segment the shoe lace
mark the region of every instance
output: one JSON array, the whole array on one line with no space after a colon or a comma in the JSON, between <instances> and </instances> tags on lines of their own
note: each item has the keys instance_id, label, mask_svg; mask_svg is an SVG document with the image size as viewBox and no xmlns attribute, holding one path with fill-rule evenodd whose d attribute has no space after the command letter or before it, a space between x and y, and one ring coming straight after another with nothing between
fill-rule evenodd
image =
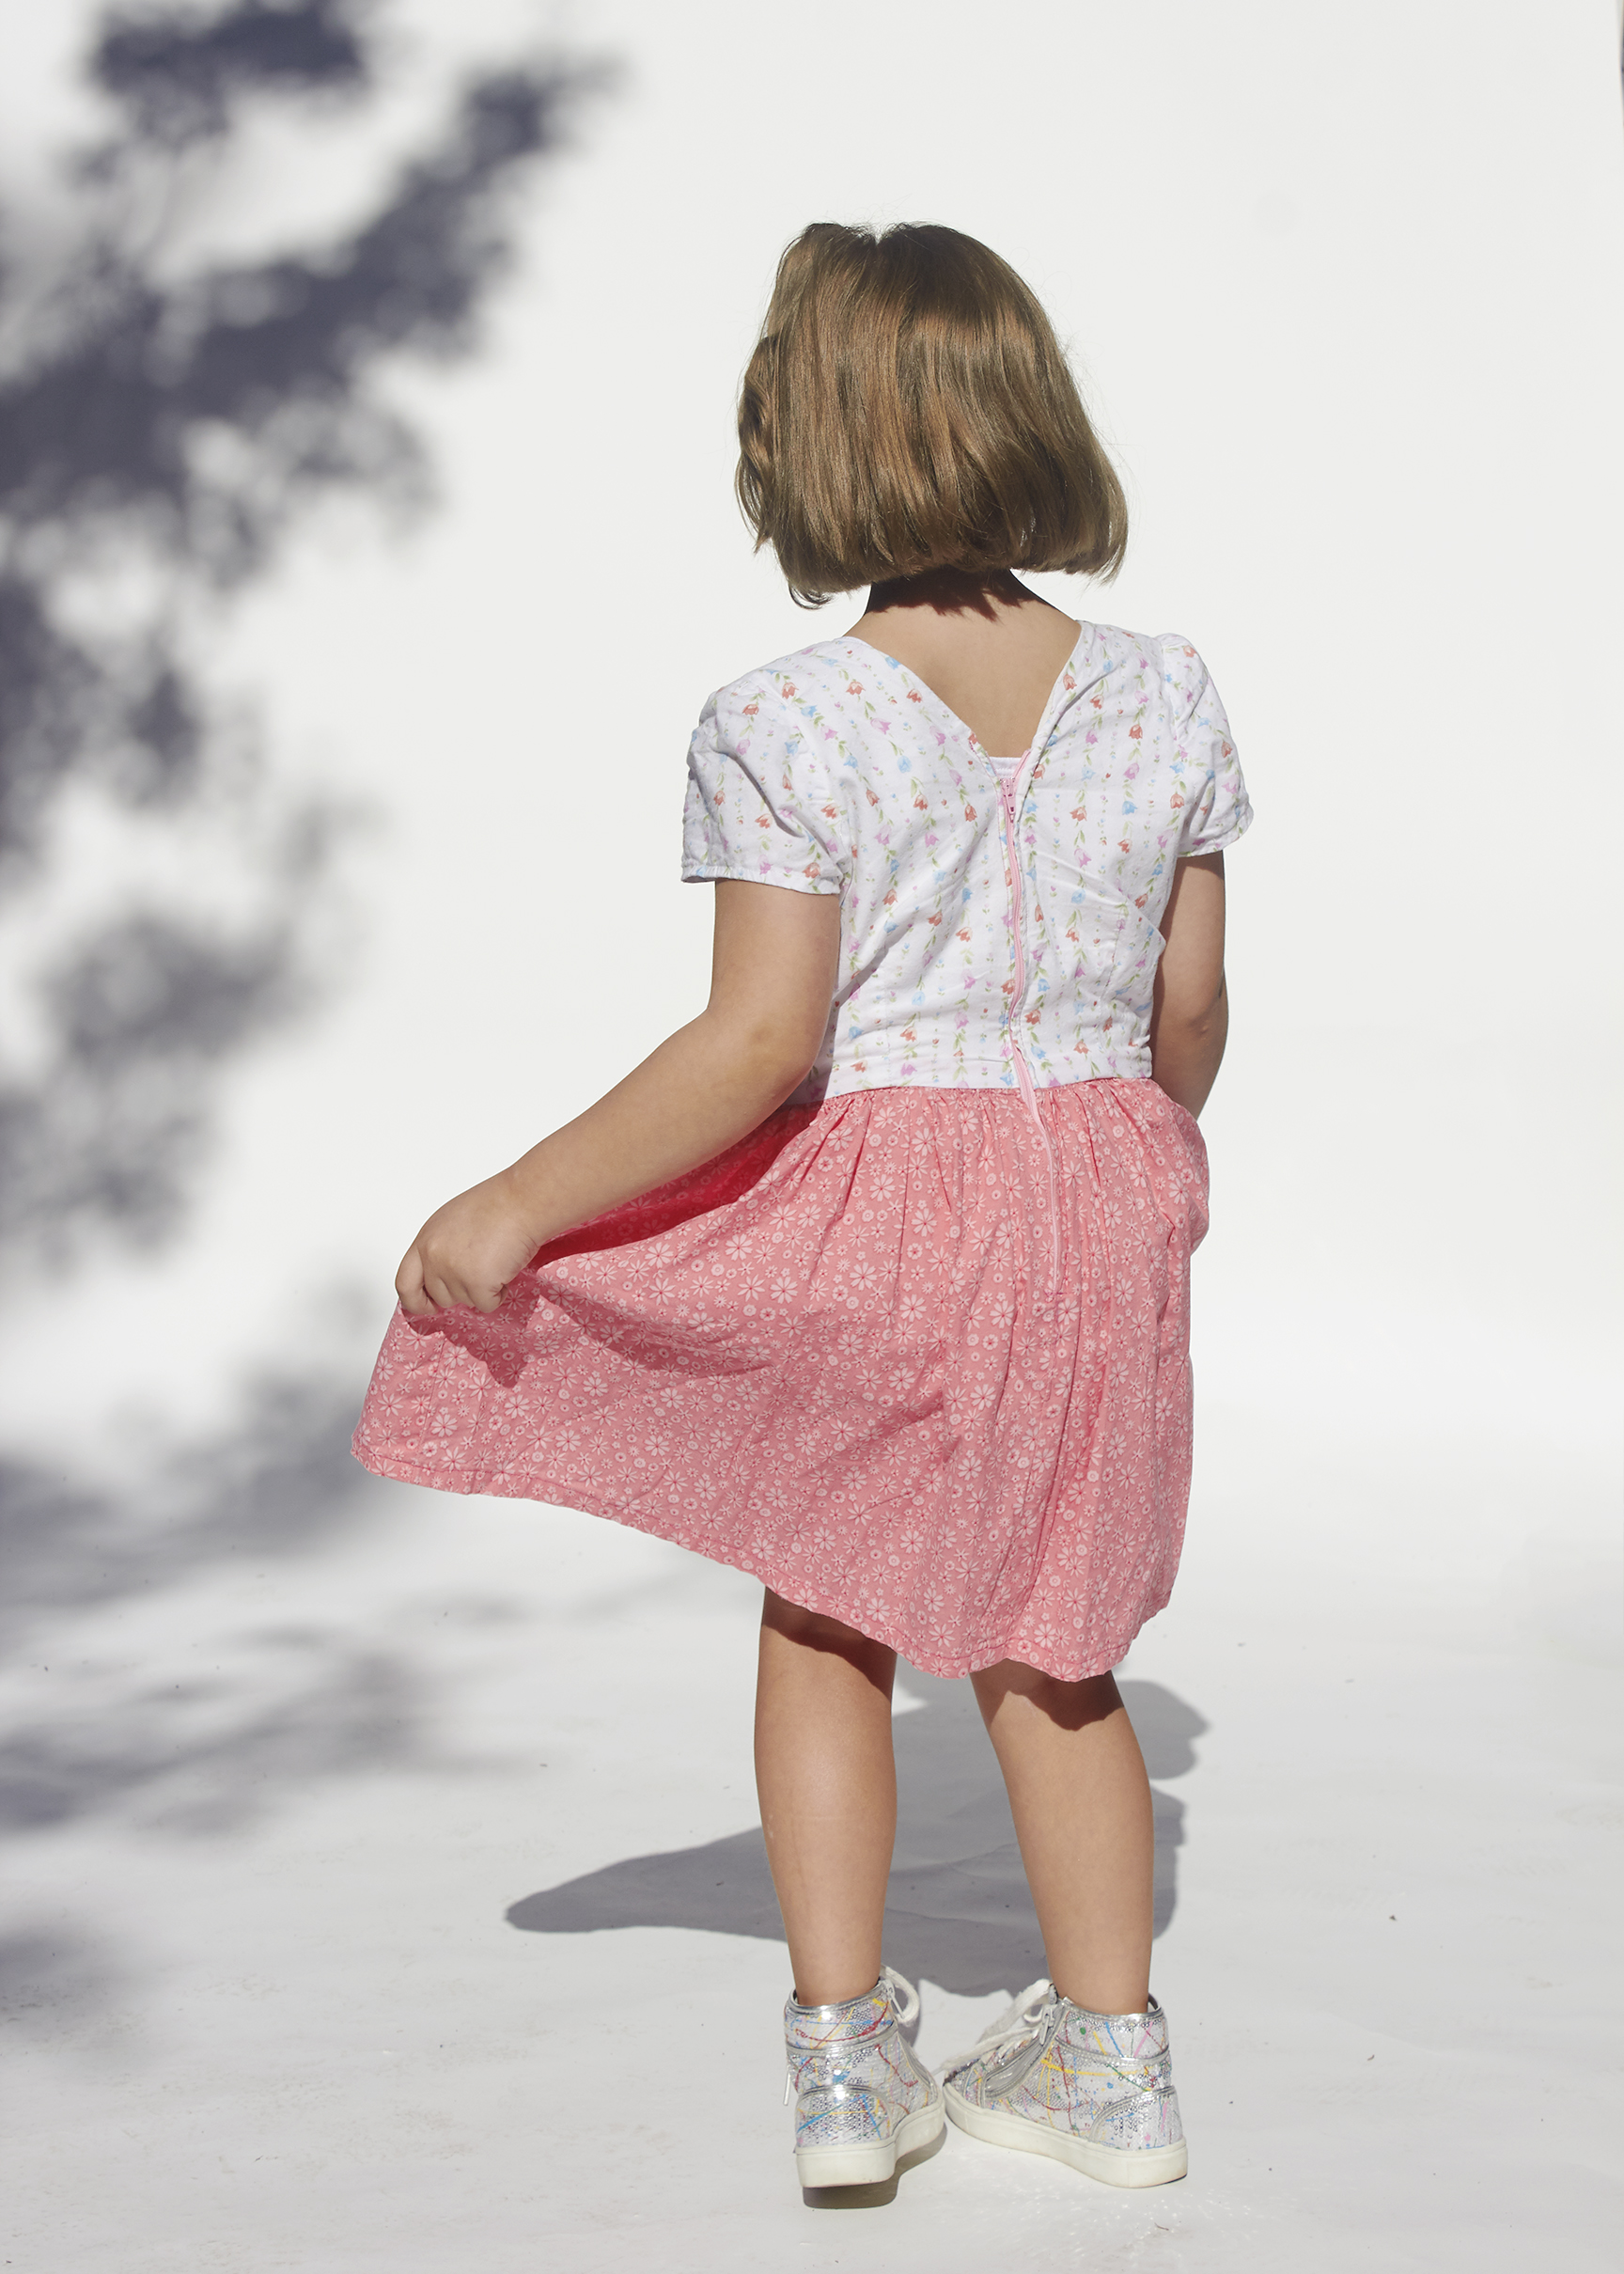
<instances>
[{"instance_id":1,"label":"shoe lace","mask_svg":"<svg viewBox=\"0 0 1624 2274\"><path fill-rule=\"evenodd\" d=\"M1051 1980L1039 1979L1019 1994L1009 2008L984 2031L971 2051L941 2064L939 2074L945 2077L974 2061L995 2060L1045 2025L1050 2015L1062 2001ZM1143 2096L1151 2090L1145 2085L1143 2062L1105 2057L1100 2065L1115 2073L1132 2092Z\"/></svg>"},{"instance_id":2,"label":"shoe lace","mask_svg":"<svg viewBox=\"0 0 1624 2274\"><path fill-rule=\"evenodd\" d=\"M976 2060L998 2054L1028 2036L1041 2025L1050 2007L1058 1999L1053 1984L1046 1976L1034 1982L1019 1994L1006 2012L984 2030L972 2049L941 2065L942 2075Z\"/></svg>"},{"instance_id":3,"label":"shoe lace","mask_svg":"<svg viewBox=\"0 0 1624 2274\"><path fill-rule=\"evenodd\" d=\"M897 1970L889 1967L882 1967L881 1980L891 1986L898 2025L909 2029L917 2018L920 2011L920 1999L916 1988Z\"/></svg>"}]
</instances>

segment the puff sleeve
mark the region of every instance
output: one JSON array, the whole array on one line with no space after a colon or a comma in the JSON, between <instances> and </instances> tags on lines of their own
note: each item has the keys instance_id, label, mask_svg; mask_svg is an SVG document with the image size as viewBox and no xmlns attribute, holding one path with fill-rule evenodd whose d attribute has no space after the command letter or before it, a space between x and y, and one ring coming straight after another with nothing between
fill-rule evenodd
<instances>
[{"instance_id":1,"label":"puff sleeve","mask_svg":"<svg viewBox=\"0 0 1624 2274\"><path fill-rule=\"evenodd\" d=\"M730 878L780 885L802 892L840 893L851 863L837 825L841 809L824 768L789 702L770 684L746 681L714 695L706 704L690 745L682 828L682 877L685 882Z\"/></svg>"},{"instance_id":2,"label":"puff sleeve","mask_svg":"<svg viewBox=\"0 0 1624 2274\"><path fill-rule=\"evenodd\" d=\"M1221 698L1196 649L1177 634L1161 637L1172 768L1184 792L1177 858L1218 852L1237 840L1251 823L1253 812Z\"/></svg>"}]
</instances>

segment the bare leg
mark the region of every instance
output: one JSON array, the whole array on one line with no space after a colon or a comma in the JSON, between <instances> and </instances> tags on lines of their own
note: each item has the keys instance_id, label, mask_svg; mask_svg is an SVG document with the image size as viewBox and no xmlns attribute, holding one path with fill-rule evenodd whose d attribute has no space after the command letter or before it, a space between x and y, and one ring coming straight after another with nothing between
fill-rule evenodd
<instances>
[{"instance_id":1,"label":"bare leg","mask_svg":"<svg viewBox=\"0 0 1624 2274\"><path fill-rule=\"evenodd\" d=\"M1140 1749L1111 1674L1066 1683L1013 1661L1006 1661L971 1677L1005 1780L1053 1979L1063 1995L1091 2011L1142 2013L1147 2005L1152 1929L1153 1824L1149 1787Z\"/></svg>"},{"instance_id":2,"label":"bare leg","mask_svg":"<svg viewBox=\"0 0 1624 2274\"><path fill-rule=\"evenodd\" d=\"M895 1653L837 1621L794 1607L768 1590L763 1607L756 1723L756 1768L767 1852L789 1942L797 2000L805 2005L841 2002L871 1990L881 1971L882 1921L896 1829L896 1784L890 1719Z\"/></svg>"}]
</instances>

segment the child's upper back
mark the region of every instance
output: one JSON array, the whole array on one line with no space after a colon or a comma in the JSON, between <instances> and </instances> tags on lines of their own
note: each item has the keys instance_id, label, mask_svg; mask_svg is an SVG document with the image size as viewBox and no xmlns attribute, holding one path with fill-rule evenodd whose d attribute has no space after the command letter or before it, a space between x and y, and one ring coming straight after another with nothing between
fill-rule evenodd
<instances>
[{"instance_id":1,"label":"child's upper back","mask_svg":"<svg viewBox=\"0 0 1624 2274\"><path fill-rule=\"evenodd\" d=\"M1030 594L1012 577L1003 580L1007 591L948 574L915 579L909 600L871 608L852 626L852 635L896 659L971 730L981 750L991 755L1023 753L1028 747L1051 692L1081 636L1081 624Z\"/></svg>"},{"instance_id":2,"label":"child's upper back","mask_svg":"<svg viewBox=\"0 0 1624 2274\"><path fill-rule=\"evenodd\" d=\"M903 1084L1013 1088L1015 1038L1038 1085L1150 1073L1148 1025L1161 917L1179 856L1217 851L1239 837L1252 817L1222 706L1197 653L1185 640L1084 623L1042 705L1027 757L1004 784L970 725L922 678L855 634L816 644L746 675L707 703L690 750L682 870L685 879L738 878L841 895L842 970L823 1046L798 1098Z\"/></svg>"}]
</instances>

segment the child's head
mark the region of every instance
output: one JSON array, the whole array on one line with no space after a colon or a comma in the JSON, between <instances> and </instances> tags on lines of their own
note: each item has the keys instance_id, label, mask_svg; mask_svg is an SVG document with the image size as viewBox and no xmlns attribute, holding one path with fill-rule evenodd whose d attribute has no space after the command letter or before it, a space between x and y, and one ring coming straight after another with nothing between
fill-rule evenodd
<instances>
[{"instance_id":1,"label":"child's head","mask_svg":"<svg viewBox=\"0 0 1624 2274\"><path fill-rule=\"evenodd\" d=\"M945 567L990 573L1009 569L1115 573L1127 542L1123 490L1092 429L1048 318L1020 276L979 242L943 226L898 225L882 232L821 222L808 227L784 252L764 328L742 383L737 495L758 542L772 544L796 600L818 605L835 592Z\"/></svg>"}]
</instances>

